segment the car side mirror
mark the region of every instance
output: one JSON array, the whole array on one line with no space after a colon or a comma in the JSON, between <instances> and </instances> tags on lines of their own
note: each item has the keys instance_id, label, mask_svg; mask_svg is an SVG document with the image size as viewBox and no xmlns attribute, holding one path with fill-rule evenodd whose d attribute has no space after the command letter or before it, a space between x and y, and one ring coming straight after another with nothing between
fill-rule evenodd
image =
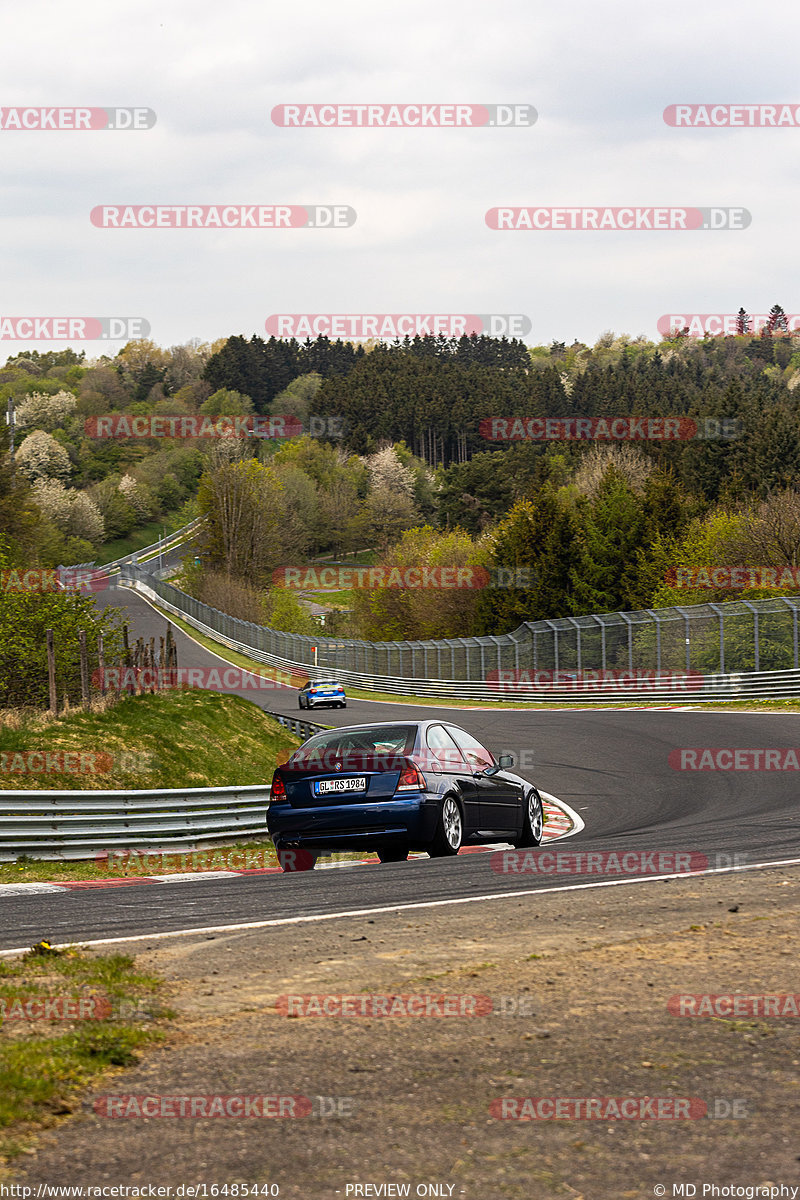
<instances>
[{"instance_id":1,"label":"car side mirror","mask_svg":"<svg viewBox=\"0 0 800 1200\"><path fill-rule=\"evenodd\" d=\"M515 764L514 755L509 754L499 756L498 763L500 769L512 768Z\"/></svg>"}]
</instances>

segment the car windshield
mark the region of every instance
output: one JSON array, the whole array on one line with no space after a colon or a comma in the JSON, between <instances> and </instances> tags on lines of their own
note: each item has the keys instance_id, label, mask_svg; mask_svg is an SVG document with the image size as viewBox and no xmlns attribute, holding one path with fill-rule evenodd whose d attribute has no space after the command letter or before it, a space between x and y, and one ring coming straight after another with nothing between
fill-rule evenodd
<instances>
[{"instance_id":1,"label":"car windshield","mask_svg":"<svg viewBox=\"0 0 800 1200\"><path fill-rule=\"evenodd\" d=\"M314 688L336 688L341 686L337 681L324 680L322 681L314 681L307 686Z\"/></svg>"}]
</instances>

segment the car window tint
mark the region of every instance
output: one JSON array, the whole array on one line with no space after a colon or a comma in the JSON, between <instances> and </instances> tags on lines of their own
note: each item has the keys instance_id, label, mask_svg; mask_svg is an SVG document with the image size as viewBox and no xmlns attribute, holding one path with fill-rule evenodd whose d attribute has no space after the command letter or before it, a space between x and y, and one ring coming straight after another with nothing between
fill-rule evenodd
<instances>
[{"instance_id":1,"label":"car window tint","mask_svg":"<svg viewBox=\"0 0 800 1200\"><path fill-rule=\"evenodd\" d=\"M440 725L429 726L426 736L427 744L430 752L438 763L446 770L455 771L463 770L466 764L460 751L444 727Z\"/></svg>"},{"instance_id":2,"label":"car window tint","mask_svg":"<svg viewBox=\"0 0 800 1200\"><path fill-rule=\"evenodd\" d=\"M382 753L389 752L403 754L408 753L413 749L416 736L416 726L392 726L369 727L341 731L335 730L314 736L300 749L303 754L318 750L322 750L343 753L354 750Z\"/></svg>"},{"instance_id":3,"label":"car window tint","mask_svg":"<svg viewBox=\"0 0 800 1200\"><path fill-rule=\"evenodd\" d=\"M483 768L496 764L493 757L474 736L456 727L447 727L456 742L463 751L468 761L472 764Z\"/></svg>"}]
</instances>

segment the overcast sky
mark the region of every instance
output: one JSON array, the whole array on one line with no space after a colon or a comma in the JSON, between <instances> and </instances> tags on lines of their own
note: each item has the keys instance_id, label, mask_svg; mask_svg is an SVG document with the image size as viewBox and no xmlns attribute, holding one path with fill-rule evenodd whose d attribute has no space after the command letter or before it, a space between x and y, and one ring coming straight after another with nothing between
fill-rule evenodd
<instances>
[{"instance_id":1,"label":"overcast sky","mask_svg":"<svg viewBox=\"0 0 800 1200\"><path fill-rule=\"evenodd\" d=\"M795 0L775 0L763 11L739 0L672 0L657 5L636 0L500 0L494 5L466 0L408 0L396 6L369 0L306 0L301 4L195 0L28 0L3 11L0 104L9 106L138 106L155 110L156 126L142 131L1 131L2 316L144 316L162 346L264 331L267 316L285 313L520 313L531 318L530 343L593 341L606 329L656 338L656 320L665 313L766 312L774 302L799 313L797 246L800 128L671 128L661 114L671 103L790 103L800 111L800 13ZM486 210L499 206L741 206L753 215L749 229L727 231L495 231L485 225ZM510 128L280 128L270 118L274 105L322 103L529 103L539 112L534 126ZM103 229L89 220L95 205L258 205L350 204L358 215L353 227L338 229ZM69 343L2 341L0 361L30 345L41 350ZM90 355L118 351L122 341L72 343Z\"/></svg>"}]
</instances>

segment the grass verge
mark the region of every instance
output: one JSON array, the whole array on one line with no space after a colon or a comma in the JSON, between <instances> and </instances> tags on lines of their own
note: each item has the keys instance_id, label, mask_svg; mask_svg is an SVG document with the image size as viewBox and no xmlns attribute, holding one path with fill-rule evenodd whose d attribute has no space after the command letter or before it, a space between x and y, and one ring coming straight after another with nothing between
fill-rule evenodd
<instances>
[{"instance_id":1,"label":"grass verge","mask_svg":"<svg viewBox=\"0 0 800 1200\"><path fill-rule=\"evenodd\" d=\"M84 790L209 787L261 784L270 780L278 758L298 745L300 741L255 705L242 697L192 689L179 689L124 698L114 705L93 711L75 710L53 720L45 714L0 713L0 790L31 789Z\"/></svg>"},{"instance_id":2,"label":"grass verge","mask_svg":"<svg viewBox=\"0 0 800 1200\"><path fill-rule=\"evenodd\" d=\"M240 697L196 690L178 690L126 698L110 708L87 712L76 710L53 720L44 714L3 713L0 731L0 790L113 790L258 785L270 781L275 766L297 746L300 740L252 703ZM156 874L278 866L271 841L265 840L187 852L174 863L161 854L144 861L138 855L122 861L99 858L86 861L47 862L24 856L13 862L0 863L0 883L92 880L136 874ZM22 768L48 763L65 769L39 772Z\"/></svg>"},{"instance_id":3,"label":"grass verge","mask_svg":"<svg viewBox=\"0 0 800 1200\"><path fill-rule=\"evenodd\" d=\"M132 1065L138 1061L137 1050L164 1039L163 1021L174 1015L159 999L163 983L158 977L137 971L133 957L124 954L92 955L77 950L55 951L41 942L20 959L0 962L0 1004L5 1017L0 1028L0 1179L11 1161L34 1146L38 1131L59 1123L81 1107L81 1093L115 1069ZM61 1015L48 1019L18 1015L43 1012L45 1000ZM79 1011L109 1015L74 1018Z\"/></svg>"},{"instance_id":4,"label":"grass verge","mask_svg":"<svg viewBox=\"0 0 800 1200\"><path fill-rule=\"evenodd\" d=\"M156 542L164 535L169 536L182 526L181 510L177 510L158 521L154 521L138 528L126 537L113 540L102 545L98 551L97 565L102 565L136 552Z\"/></svg>"}]
</instances>

